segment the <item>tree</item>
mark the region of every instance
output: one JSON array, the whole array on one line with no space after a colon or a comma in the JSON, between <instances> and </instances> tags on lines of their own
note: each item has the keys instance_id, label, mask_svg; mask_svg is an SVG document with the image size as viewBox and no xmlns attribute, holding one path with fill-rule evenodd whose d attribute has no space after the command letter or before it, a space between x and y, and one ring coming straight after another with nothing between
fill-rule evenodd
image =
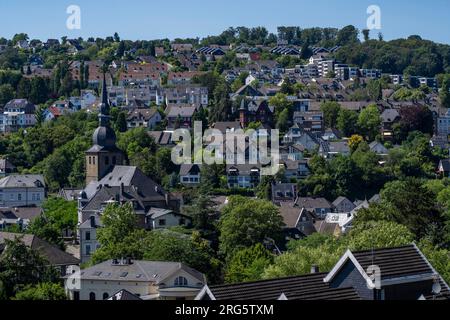
<instances>
[{"instance_id":1,"label":"tree","mask_svg":"<svg viewBox=\"0 0 450 320\"><path fill-rule=\"evenodd\" d=\"M352 44L357 43L359 42L358 37L358 31L354 26L350 25L343 28L338 32L336 41L338 46L343 46Z\"/></svg>"},{"instance_id":2,"label":"tree","mask_svg":"<svg viewBox=\"0 0 450 320\"><path fill-rule=\"evenodd\" d=\"M47 101L49 94L48 86L47 86L46 82L43 78L39 77L33 77L31 81L31 89L29 97L30 101L35 104L45 103Z\"/></svg>"},{"instance_id":3,"label":"tree","mask_svg":"<svg viewBox=\"0 0 450 320\"><path fill-rule=\"evenodd\" d=\"M356 126L358 119L358 115L355 111L344 109L342 108L339 112L339 114L337 120L337 129L341 131L344 136L348 137L356 133Z\"/></svg>"},{"instance_id":4,"label":"tree","mask_svg":"<svg viewBox=\"0 0 450 320\"><path fill-rule=\"evenodd\" d=\"M15 94L14 89L10 84L2 84L4 85L0 85L0 106L4 106L7 103L14 98Z\"/></svg>"},{"instance_id":5,"label":"tree","mask_svg":"<svg viewBox=\"0 0 450 320\"><path fill-rule=\"evenodd\" d=\"M129 239L137 229L137 217L130 202L129 204L119 205L115 204L107 206L102 215L101 219L103 226L97 233L97 240L101 246L100 250L108 252L110 257L116 258L135 257L133 250L135 248L130 248L126 242L126 239ZM95 260L97 251L94 254L93 260Z\"/></svg>"},{"instance_id":6,"label":"tree","mask_svg":"<svg viewBox=\"0 0 450 320\"><path fill-rule=\"evenodd\" d=\"M214 203L206 192L201 192L191 205L185 208L186 212L193 220L193 225L196 229L201 231L208 230L212 230L212 219L215 212L214 207Z\"/></svg>"},{"instance_id":7,"label":"tree","mask_svg":"<svg viewBox=\"0 0 450 320\"><path fill-rule=\"evenodd\" d=\"M352 135L350 138L348 143L351 150L353 152L357 150L359 146L364 140L362 136L358 135Z\"/></svg>"},{"instance_id":8,"label":"tree","mask_svg":"<svg viewBox=\"0 0 450 320\"><path fill-rule=\"evenodd\" d=\"M44 123L45 119L45 112L46 108L45 105L39 105L36 109L35 113L36 125L37 126L39 127L40 126Z\"/></svg>"},{"instance_id":9,"label":"tree","mask_svg":"<svg viewBox=\"0 0 450 320\"><path fill-rule=\"evenodd\" d=\"M27 286L21 291L17 293L13 300L26 300L45 301L49 301L68 300L64 288L59 284L53 283L49 283L40 283L35 286Z\"/></svg>"},{"instance_id":10,"label":"tree","mask_svg":"<svg viewBox=\"0 0 450 320\"><path fill-rule=\"evenodd\" d=\"M231 91L229 86L225 79L221 78L216 86L213 93L214 99L214 103L211 107L210 112L210 117L209 119L211 123L216 122L222 121L226 121L230 117L232 108L232 104L229 98L229 95Z\"/></svg>"},{"instance_id":11,"label":"tree","mask_svg":"<svg viewBox=\"0 0 450 320\"><path fill-rule=\"evenodd\" d=\"M332 101L328 101L322 103L320 108L324 115L324 122L326 127L329 128L336 128L337 122L337 121L341 108L340 104L336 102Z\"/></svg>"},{"instance_id":12,"label":"tree","mask_svg":"<svg viewBox=\"0 0 450 320\"><path fill-rule=\"evenodd\" d=\"M224 208L219 222L220 240L220 250L228 260L236 250L256 245L254 244L261 243L268 238L279 240L283 224L278 208L274 206L271 202L263 200L250 199L239 196L229 198L229 204Z\"/></svg>"},{"instance_id":13,"label":"tree","mask_svg":"<svg viewBox=\"0 0 450 320\"><path fill-rule=\"evenodd\" d=\"M434 119L432 111L428 107L424 106L409 106L407 107L402 107L399 112L401 120L400 119L399 126L400 130L396 138L401 141L405 140L410 132L417 131L428 134L432 135L434 127Z\"/></svg>"},{"instance_id":14,"label":"tree","mask_svg":"<svg viewBox=\"0 0 450 320\"><path fill-rule=\"evenodd\" d=\"M364 29L363 28L362 33L364 37L364 41L366 41L366 42L370 40L370 30L368 29Z\"/></svg>"},{"instance_id":15,"label":"tree","mask_svg":"<svg viewBox=\"0 0 450 320\"><path fill-rule=\"evenodd\" d=\"M272 264L274 257L262 244L259 243L249 248L245 248L236 252L231 259L226 269L225 280L228 283L239 283L260 280L265 268Z\"/></svg>"},{"instance_id":16,"label":"tree","mask_svg":"<svg viewBox=\"0 0 450 320\"><path fill-rule=\"evenodd\" d=\"M127 124L126 113L122 111L121 113L120 111L117 117L116 123L116 127L119 132L126 132L127 130Z\"/></svg>"},{"instance_id":17,"label":"tree","mask_svg":"<svg viewBox=\"0 0 450 320\"><path fill-rule=\"evenodd\" d=\"M348 248L357 251L370 249L398 247L412 243L414 239L414 236L406 226L394 222L386 221L371 221L358 223L351 231L348 236L347 243Z\"/></svg>"},{"instance_id":18,"label":"tree","mask_svg":"<svg viewBox=\"0 0 450 320\"><path fill-rule=\"evenodd\" d=\"M369 141L373 141L379 133L381 125L381 120L380 113L376 105L370 105L363 109L360 113L357 124L362 133L367 137Z\"/></svg>"},{"instance_id":19,"label":"tree","mask_svg":"<svg viewBox=\"0 0 450 320\"><path fill-rule=\"evenodd\" d=\"M440 97L441 103L444 107L449 108L450 108L450 75L447 75L444 79L442 83L442 86L440 92Z\"/></svg>"},{"instance_id":20,"label":"tree","mask_svg":"<svg viewBox=\"0 0 450 320\"><path fill-rule=\"evenodd\" d=\"M366 89L369 97L372 101L377 101L381 99L382 97L382 86L380 80L373 80L373 79L368 81Z\"/></svg>"},{"instance_id":21,"label":"tree","mask_svg":"<svg viewBox=\"0 0 450 320\"><path fill-rule=\"evenodd\" d=\"M58 279L58 273L53 267L49 267L47 261L40 256L38 252L33 250L24 244L19 236L12 240L5 239L5 248L6 248L2 254L2 258L0 262L0 281L3 286L3 294L7 297L11 297L29 285L35 285L41 282L56 282Z\"/></svg>"}]
</instances>

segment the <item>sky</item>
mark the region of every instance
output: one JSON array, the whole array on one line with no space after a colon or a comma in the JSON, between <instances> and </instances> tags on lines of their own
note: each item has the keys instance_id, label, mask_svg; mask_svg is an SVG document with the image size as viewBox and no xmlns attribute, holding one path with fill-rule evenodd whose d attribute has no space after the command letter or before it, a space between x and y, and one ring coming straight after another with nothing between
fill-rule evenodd
<instances>
[{"instance_id":1,"label":"sky","mask_svg":"<svg viewBox=\"0 0 450 320\"><path fill-rule=\"evenodd\" d=\"M376 37L378 32L382 32L386 40L404 38L414 34L441 43L450 43L450 0L444 0L311 0L156 0L40 0L36 1L24 0L0 0L0 37L11 38L14 34L24 32L32 39L60 38L65 35L71 38L104 37L113 35L117 31L122 39L143 40L166 38L170 39L216 35L231 26L245 26L249 27L264 26L271 32L276 33L277 26L324 27L341 27L352 24L361 30L365 28L368 16L367 9L369 5L378 5L381 9L381 30L372 31L372 37ZM69 5L78 5L81 10L81 30L67 30L66 23L69 16L66 11Z\"/></svg>"}]
</instances>

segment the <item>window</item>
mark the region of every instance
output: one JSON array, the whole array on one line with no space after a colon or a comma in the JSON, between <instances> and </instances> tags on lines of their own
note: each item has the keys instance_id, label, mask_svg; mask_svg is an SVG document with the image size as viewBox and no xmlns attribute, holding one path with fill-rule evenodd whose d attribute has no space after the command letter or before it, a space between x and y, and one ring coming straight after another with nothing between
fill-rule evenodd
<instances>
[{"instance_id":1,"label":"window","mask_svg":"<svg viewBox=\"0 0 450 320\"><path fill-rule=\"evenodd\" d=\"M78 291L74 291L73 294L73 300L78 301L80 300L80 292Z\"/></svg>"},{"instance_id":2,"label":"window","mask_svg":"<svg viewBox=\"0 0 450 320\"><path fill-rule=\"evenodd\" d=\"M95 301L96 300L96 296L94 292L90 292L89 296L89 300L91 301Z\"/></svg>"},{"instance_id":3,"label":"window","mask_svg":"<svg viewBox=\"0 0 450 320\"><path fill-rule=\"evenodd\" d=\"M92 164L92 157L88 157L89 166L90 165Z\"/></svg>"},{"instance_id":4,"label":"window","mask_svg":"<svg viewBox=\"0 0 450 320\"><path fill-rule=\"evenodd\" d=\"M91 253L91 246L90 245L86 245L85 250L86 255L89 256Z\"/></svg>"},{"instance_id":5,"label":"window","mask_svg":"<svg viewBox=\"0 0 450 320\"><path fill-rule=\"evenodd\" d=\"M165 226L166 224L166 220L164 219L160 219L159 222L159 226Z\"/></svg>"},{"instance_id":6,"label":"window","mask_svg":"<svg viewBox=\"0 0 450 320\"><path fill-rule=\"evenodd\" d=\"M103 300L105 300L109 298L109 294L105 292L104 294L103 292Z\"/></svg>"},{"instance_id":7,"label":"window","mask_svg":"<svg viewBox=\"0 0 450 320\"><path fill-rule=\"evenodd\" d=\"M85 235L85 240L91 240L91 233L90 232L86 232Z\"/></svg>"},{"instance_id":8,"label":"window","mask_svg":"<svg viewBox=\"0 0 450 320\"><path fill-rule=\"evenodd\" d=\"M18 201L21 201L22 199L22 194L19 193L18 196Z\"/></svg>"},{"instance_id":9,"label":"window","mask_svg":"<svg viewBox=\"0 0 450 320\"><path fill-rule=\"evenodd\" d=\"M109 157L105 157L105 165L109 165Z\"/></svg>"},{"instance_id":10,"label":"window","mask_svg":"<svg viewBox=\"0 0 450 320\"><path fill-rule=\"evenodd\" d=\"M117 161L117 159L115 155L112 159L112 164L115 165L116 165Z\"/></svg>"},{"instance_id":11,"label":"window","mask_svg":"<svg viewBox=\"0 0 450 320\"><path fill-rule=\"evenodd\" d=\"M184 287L188 286L188 282L186 278L180 276L175 279L174 285L177 287Z\"/></svg>"}]
</instances>

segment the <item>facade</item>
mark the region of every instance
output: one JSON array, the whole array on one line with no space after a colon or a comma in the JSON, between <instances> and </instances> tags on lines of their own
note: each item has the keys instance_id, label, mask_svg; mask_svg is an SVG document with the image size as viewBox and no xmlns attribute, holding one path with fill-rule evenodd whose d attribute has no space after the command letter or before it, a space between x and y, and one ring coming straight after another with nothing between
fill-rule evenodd
<instances>
[{"instance_id":1,"label":"facade","mask_svg":"<svg viewBox=\"0 0 450 320\"><path fill-rule=\"evenodd\" d=\"M261 175L260 174L260 168L256 165L243 164L241 165L227 165L227 180L229 188L253 188L257 186L260 182Z\"/></svg>"},{"instance_id":2,"label":"facade","mask_svg":"<svg viewBox=\"0 0 450 320\"><path fill-rule=\"evenodd\" d=\"M66 277L65 284L66 291L71 300L106 300L119 291L125 290L138 297L143 300L193 300L206 283L205 275L181 263L175 262L135 261L128 259L117 259L115 260L109 260L85 269L84 268L80 275L80 271L70 276ZM76 289L70 283L73 279L80 277L80 286Z\"/></svg>"},{"instance_id":3,"label":"facade","mask_svg":"<svg viewBox=\"0 0 450 320\"><path fill-rule=\"evenodd\" d=\"M25 99L14 99L7 103L4 107L3 113L0 116L0 132L15 132L22 128L33 127L36 123L35 111L36 109L35 105L29 102Z\"/></svg>"},{"instance_id":4,"label":"facade","mask_svg":"<svg viewBox=\"0 0 450 320\"><path fill-rule=\"evenodd\" d=\"M33 206L40 207L45 199L45 186L44 177L41 175L10 175L0 180L0 207L28 207Z\"/></svg>"},{"instance_id":5,"label":"facade","mask_svg":"<svg viewBox=\"0 0 450 320\"><path fill-rule=\"evenodd\" d=\"M191 164L182 164L180 167L180 183L187 186L194 186L200 184L201 180L201 165Z\"/></svg>"},{"instance_id":6,"label":"facade","mask_svg":"<svg viewBox=\"0 0 450 320\"><path fill-rule=\"evenodd\" d=\"M130 129L139 127L143 127L153 129L156 125L162 121L162 118L158 110L154 109L136 109L128 113L127 120L127 127Z\"/></svg>"}]
</instances>

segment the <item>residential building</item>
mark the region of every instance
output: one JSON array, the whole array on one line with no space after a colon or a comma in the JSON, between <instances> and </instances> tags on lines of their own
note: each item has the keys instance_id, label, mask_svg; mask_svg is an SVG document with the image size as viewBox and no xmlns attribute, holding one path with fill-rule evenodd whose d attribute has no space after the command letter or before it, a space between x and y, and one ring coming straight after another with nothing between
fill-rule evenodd
<instances>
[{"instance_id":1,"label":"residential building","mask_svg":"<svg viewBox=\"0 0 450 320\"><path fill-rule=\"evenodd\" d=\"M436 122L436 134L439 136L444 136L448 137L450 134L450 110L446 110L448 111L443 115L438 116Z\"/></svg>"},{"instance_id":2,"label":"residential building","mask_svg":"<svg viewBox=\"0 0 450 320\"><path fill-rule=\"evenodd\" d=\"M193 164L181 164L180 169L179 175L180 177L180 183L187 186L195 186L201 183L201 165Z\"/></svg>"},{"instance_id":3,"label":"residential building","mask_svg":"<svg viewBox=\"0 0 450 320\"><path fill-rule=\"evenodd\" d=\"M333 208L332 204L328 202L325 198L324 198L299 197L301 198L297 198L296 203L295 203L297 207L304 208L310 212L314 212L317 217L321 219L324 219L328 213L332 212Z\"/></svg>"},{"instance_id":4,"label":"residential building","mask_svg":"<svg viewBox=\"0 0 450 320\"><path fill-rule=\"evenodd\" d=\"M334 207L334 212L341 213L345 213L350 212L357 207L356 206L356 205L347 198L342 196L340 196L332 203L333 209Z\"/></svg>"},{"instance_id":5,"label":"residential building","mask_svg":"<svg viewBox=\"0 0 450 320\"><path fill-rule=\"evenodd\" d=\"M70 276L66 277L65 285L66 291L71 300L105 300L109 298L118 291L125 290L138 297L143 300L193 300L206 283L206 279L205 275L181 263L175 262L139 261L133 261L130 259L117 259L106 261L77 272ZM74 279L80 279L80 285L78 289L68 283Z\"/></svg>"},{"instance_id":6,"label":"residential building","mask_svg":"<svg viewBox=\"0 0 450 320\"><path fill-rule=\"evenodd\" d=\"M324 113L320 112L306 111L308 112L294 112L294 115L293 119L294 123L298 125L303 131L312 132L322 132L324 129L324 123L323 114Z\"/></svg>"},{"instance_id":7,"label":"residential building","mask_svg":"<svg viewBox=\"0 0 450 320\"><path fill-rule=\"evenodd\" d=\"M0 178L2 178L12 174L15 172L16 172L16 167L6 158L2 159L0 159Z\"/></svg>"},{"instance_id":8,"label":"residential building","mask_svg":"<svg viewBox=\"0 0 450 320\"><path fill-rule=\"evenodd\" d=\"M128 113L127 118L127 128L131 129L133 128L142 127L146 128L151 129L155 128L162 120L162 118L159 112L155 107L150 109L136 109Z\"/></svg>"},{"instance_id":9,"label":"residential building","mask_svg":"<svg viewBox=\"0 0 450 320\"><path fill-rule=\"evenodd\" d=\"M186 107L182 106L169 106L166 110L167 128L168 130L172 129L185 128L190 129L193 125L193 119L194 115L197 111L195 107L187 106Z\"/></svg>"},{"instance_id":10,"label":"residential building","mask_svg":"<svg viewBox=\"0 0 450 320\"><path fill-rule=\"evenodd\" d=\"M28 207L33 206L40 207L45 199L45 186L44 177L41 175L11 175L4 178L0 179L0 207Z\"/></svg>"},{"instance_id":11,"label":"residential building","mask_svg":"<svg viewBox=\"0 0 450 320\"><path fill-rule=\"evenodd\" d=\"M62 277L70 273L74 266L79 266L80 261L72 255L61 250L56 246L45 241L34 235L30 234L21 234L5 232L0 232L0 258L5 248L5 240L13 241L18 238L19 240L33 251L37 253L47 261L48 265L53 267L58 270Z\"/></svg>"},{"instance_id":12,"label":"residential building","mask_svg":"<svg viewBox=\"0 0 450 320\"><path fill-rule=\"evenodd\" d=\"M395 109L385 109L381 115L382 124L381 127L381 134L384 140L385 140L389 141L393 139L393 125L399 121L400 120L400 116L399 112Z\"/></svg>"},{"instance_id":13,"label":"residential building","mask_svg":"<svg viewBox=\"0 0 450 320\"><path fill-rule=\"evenodd\" d=\"M259 100L253 99L249 101L243 99L240 106L239 111L239 120L243 128L247 127L249 123L255 122L259 122L264 125L271 125L273 121L273 113L269 105L267 100Z\"/></svg>"},{"instance_id":14,"label":"residential building","mask_svg":"<svg viewBox=\"0 0 450 320\"><path fill-rule=\"evenodd\" d=\"M36 109L35 105L31 103L25 99L15 99L8 102L4 107L3 112L0 116L0 132L15 132L22 128L32 127L36 124L36 120L35 113Z\"/></svg>"},{"instance_id":15,"label":"residential building","mask_svg":"<svg viewBox=\"0 0 450 320\"><path fill-rule=\"evenodd\" d=\"M188 226L192 224L192 219L186 215L180 214L168 209L152 208L148 212L146 216L146 223L150 230L165 229L173 227L182 226Z\"/></svg>"},{"instance_id":16,"label":"residential building","mask_svg":"<svg viewBox=\"0 0 450 320\"><path fill-rule=\"evenodd\" d=\"M228 187L231 188L253 188L257 186L260 182L261 175L260 171L260 167L258 165L242 164L236 165L227 165L227 170L226 168Z\"/></svg>"},{"instance_id":17,"label":"residential building","mask_svg":"<svg viewBox=\"0 0 450 320\"><path fill-rule=\"evenodd\" d=\"M18 227L20 231L25 231L30 224L32 222L43 213L42 208L36 207L17 207L13 208L1 207L0 210L0 231L5 230L10 227Z\"/></svg>"},{"instance_id":18,"label":"residential building","mask_svg":"<svg viewBox=\"0 0 450 320\"><path fill-rule=\"evenodd\" d=\"M282 216L285 227L284 228L284 232L287 237L291 239L301 239L311 235L317 232L315 228L315 223L317 219L314 213L310 212L304 208L300 208L295 206L291 203L281 203L280 211L280 215Z\"/></svg>"},{"instance_id":19,"label":"residential building","mask_svg":"<svg viewBox=\"0 0 450 320\"><path fill-rule=\"evenodd\" d=\"M335 300L450 300L450 290L448 285L436 271L415 244L400 247L377 249L362 251L347 251L329 272L320 273L319 267L312 265L311 274L300 276L227 285L211 286L205 286L197 296L195 300ZM380 272L378 278L370 277L373 273L369 267L373 265L377 266ZM379 281L379 287L375 281Z\"/></svg>"},{"instance_id":20,"label":"residential building","mask_svg":"<svg viewBox=\"0 0 450 320\"><path fill-rule=\"evenodd\" d=\"M297 184L291 183L280 183L276 184L272 184L272 202L275 203L279 203L288 201L289 202L293 202L297 199L298 193L297 188Z\"/></svg>"}]
</instances>

